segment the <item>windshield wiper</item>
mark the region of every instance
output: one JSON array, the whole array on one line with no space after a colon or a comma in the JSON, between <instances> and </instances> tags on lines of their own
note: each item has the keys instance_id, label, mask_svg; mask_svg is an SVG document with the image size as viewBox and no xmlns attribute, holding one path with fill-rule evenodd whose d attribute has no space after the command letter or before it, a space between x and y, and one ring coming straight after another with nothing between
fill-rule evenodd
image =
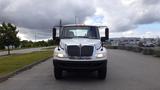
<instances>
[{"instance_id":1,"label":"windshield wiper","mask_svg":"<svg viewBox=\"0 0 160 90\"><path fill-rule=\"evenodd\" d=\"M77 36L77 38L89 38L86 36Z\"/></svg>"},{"instance_id":2,"label":"windshield wiper","mask_svg":"<svg viewBox=\"0 0 160 90\"><path fill-rule=\"evenodd\" d=\"M74 37L63 37L63 39L72 39Z\"/></svg>"}]
</instances>

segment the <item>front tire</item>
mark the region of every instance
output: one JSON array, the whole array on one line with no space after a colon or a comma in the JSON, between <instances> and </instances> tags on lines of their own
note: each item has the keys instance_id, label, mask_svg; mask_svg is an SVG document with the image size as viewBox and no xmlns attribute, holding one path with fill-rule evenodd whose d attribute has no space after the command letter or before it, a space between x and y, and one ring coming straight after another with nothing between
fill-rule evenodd
<instances>
[{"instance_id":1,"label":"front tire","mask_svg":"<svg viewBox=\"0 0 160 90\"><path fill-rule=\"evenodd\" d=\"M107 70L107 66L104 67L98 70L98 78L104 80L106 78Z\"/></svg>"},{"instance_id":2,"label":"front tire","mask_svg":"<svg viewBox=\"0 0 160 90\"><path fill-rule=\"evenodd\" d=\"M57 80L60 79L62 79L62 70L58 68L55 67L54 70L54 75Z\"/></svg>"}]
</instances>

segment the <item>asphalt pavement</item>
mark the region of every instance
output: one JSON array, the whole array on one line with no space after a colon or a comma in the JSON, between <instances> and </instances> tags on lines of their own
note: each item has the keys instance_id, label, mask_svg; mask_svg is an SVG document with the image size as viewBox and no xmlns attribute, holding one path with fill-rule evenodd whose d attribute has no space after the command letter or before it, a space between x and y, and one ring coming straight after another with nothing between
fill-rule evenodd
<instances>
[{"instance_id":1,"label":"asphalt pavement","mask_svg":"<svg viewBox=\"0 0 160 90\"><path fill-rule=\"evenodd\" d=\"M8 79L7 81L0 83L0 90L160 90L160 58L152 57L153 56L148 56L137 53L121 50L109 50L108 53L108 59L109 57L108 64L108 70L107 79L105 80L100 80L96 77L96 73L88 73L84 72L74 73L75 72L69 73L65 72L64 79L60 80L55 80L53 73L52 59L50 59L36 66L29 70L23 72Z\"/></svg>"}]
</instances>

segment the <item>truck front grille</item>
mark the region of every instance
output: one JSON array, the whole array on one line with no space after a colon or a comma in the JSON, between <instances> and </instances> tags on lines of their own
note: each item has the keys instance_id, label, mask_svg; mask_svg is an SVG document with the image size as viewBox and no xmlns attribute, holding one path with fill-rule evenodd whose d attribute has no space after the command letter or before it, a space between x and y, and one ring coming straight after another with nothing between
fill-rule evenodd
<instances>
[{"instance_id":1,"label":"truck front grille","mask_svg":"<svg viewBox=\"0 0 160 90\"><path fill-rule=\"evenodd\" d=\"M73 45L71 46L67 46L67 52L69 56L74 57L74 56L79 57L83 57L88 56L86 57L92 56L94 48L93 46L84 46L80 47L80 46Z\"/></svg>"},{"instance_id":2,"label":"truck front grille","mask_svg":"<svg viewBox=\"0 0 160 90\"><path fill-rule=\"evenodd\" d=\"M93 46L83 46L81 49L81 56L92 56L93 52Z\"/></svg>"},{"instance_id":3,"label":"truck front grille","mask_svg":"<svg viewBox=\"0 0 160 90\"><path fill-rule=\"evenodd\" d=\"M74 46L67 46L67 51L69 56L80 56L80 47L78 46L72 45Z\"/></svg>"}]
</instances>

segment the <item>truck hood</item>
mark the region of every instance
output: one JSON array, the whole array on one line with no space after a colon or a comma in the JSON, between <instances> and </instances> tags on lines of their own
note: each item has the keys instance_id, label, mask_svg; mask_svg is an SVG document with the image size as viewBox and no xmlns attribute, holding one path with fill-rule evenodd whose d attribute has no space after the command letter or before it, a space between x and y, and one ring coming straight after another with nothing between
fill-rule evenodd
<instances>
[{"instance_id":1,"label":"truck hood","mask_svg":"<svg viewBox=\"0 0 160 90\"><path fill-rule=\"evenodd\" d=\"M72 39L61 39L60 44L61 47L65 48L66 46L73 45L79 45L83 46L85 45L94 46L97 50L97 48L101 47L101 41L98 39L93 39L79 38L74 39L76 38Z\"/></svg>"}]
</instances>

